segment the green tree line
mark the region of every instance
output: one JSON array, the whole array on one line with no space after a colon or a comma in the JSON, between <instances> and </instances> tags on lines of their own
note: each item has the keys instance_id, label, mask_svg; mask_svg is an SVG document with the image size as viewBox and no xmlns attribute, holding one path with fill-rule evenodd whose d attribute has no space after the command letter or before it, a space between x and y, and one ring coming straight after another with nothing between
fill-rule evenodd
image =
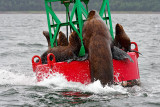
<instances>
[{"instance_id":1,"label":"green tree line","mask_svg":"<svg viewBox=\"0 0 160 107\"><path fill-rule=\"evenodd\" d=\"M110 3L111 11L160 11L160 0L110 0ZM41 11L45 10L44 0L0 0L0 11ZM89 9L94 9L99 10L100 6L101 6L102 0L90 0L89 5ZM56 2L53 6L55 11L64 11L65 9L65 8L60 2Z\"/></svg>"}]
</instances>

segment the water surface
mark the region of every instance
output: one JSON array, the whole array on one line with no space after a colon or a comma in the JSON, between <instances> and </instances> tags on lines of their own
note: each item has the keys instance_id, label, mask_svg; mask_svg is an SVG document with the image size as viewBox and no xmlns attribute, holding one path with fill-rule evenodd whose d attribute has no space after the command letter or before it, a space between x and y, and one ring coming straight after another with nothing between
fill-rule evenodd
<instances>
[{"instance_id":1,"label":"water surface","mask_svg":"<svg viewBox=\"0 0 160 107\"><path fill-rule=\"evenodd\" d=\"M36 80L35 75L32 70L31 61L32 56L36 55L41 55L47 48L47 43L45 39L42 34L42 30L48 30L47 25L47 19L45 14L0 14L0 106L6 107L29 106L39 107L42 106L102 106L120 107L118 106L127 107L159 107L160 105L160 51L160 19L159 14L112 14L113 28L115 28L115 23L120 23L124 28L131 40L137 43L139 47L139 51L144 55L139 57L139 66L141 81L141 86L137 86L126 88L119 86L106 87L104 88L100 85L99 81L86 86L80 83L68 82L66 80L62 75L56 74L56 77L46 80L37 84ZM58 14L62 21L66 19L63 14ZM64 31L65 27L60 30Z\"/></svg>"}]
</instances>

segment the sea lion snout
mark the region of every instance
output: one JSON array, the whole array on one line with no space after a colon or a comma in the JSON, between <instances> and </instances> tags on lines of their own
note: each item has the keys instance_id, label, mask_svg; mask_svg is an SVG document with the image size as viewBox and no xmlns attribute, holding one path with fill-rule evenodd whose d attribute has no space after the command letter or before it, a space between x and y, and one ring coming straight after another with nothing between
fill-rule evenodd
<instances>
[{"instance_id":1,"label":"sea lion snout","mask_svg":"<svg viewBox=\"0 0 160 107\"><path fill-rule=\"evenodd\" d=\"M49 36L49 32L47 31L43 31L43 35L46 37L47 36Z\"/></svg>"},{"instance_id":2,"label":"sea lion snout","mask_svg":"<svg viewBox=\"0 0 160 107\"><path fill-rule=\"evenodd\" d=\"M63 33L60 31L59 34L60 35Z\"/></svg>"},{"instance_id":3,"label":"sea lion snout","mask_svg":"<svg viewBox=\"0 0 160 107\"><path fill-rule=\"evenodd\" d=\"M123 29L123 28L118 22L116 25L116 29Z\"/></svg>"},{"instance_id":4,"label":"sea lion snout","mask_svg":"<svg viewBox=\"0 0 160 107\"><path fill-rule=\"evenodd\" d=\"M88 19L90 19L100 17L96 10L91 10L88 15Z\"/></svg>"},{"instance_id":5,"label":"sea lion snout","mask_svg":"<svg viewBox=\"0 0 160 107\"><path fill-rule=\"evenodd\" d=\"M121 27L123 26L117 23L115 29L117 30L115 30L117 35L118 34L119 34L123 31L124 31L123 27Z\"/></svg>"},{"instance_id":6,"label":"sea lion snout","mask_svg":"<svg viewBox=\"0 0 160 107\"><path fill-rule=\"evenodd\" d=\"M91 10L89 13L88 18L89 16L89 18L94 16L96 12L95 10Z\"/></svg>"}]
</instances>

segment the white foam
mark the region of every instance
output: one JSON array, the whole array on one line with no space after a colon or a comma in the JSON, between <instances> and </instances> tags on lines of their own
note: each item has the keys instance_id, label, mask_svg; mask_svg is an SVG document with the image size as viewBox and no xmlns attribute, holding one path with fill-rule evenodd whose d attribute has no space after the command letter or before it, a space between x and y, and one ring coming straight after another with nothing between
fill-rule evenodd
<instances>
[{"instance_id":1,"label":"white foam","mask_svg":"<svg viewBox=\"0 0 160 107\"><path fill-rule=\"evenodd\" d=\"M115 93L119 94L117 93L123 94L127 94L127 90L121 86L119 85L114 85L110 86L106 85L105 87L102 86L99 80L98 81L94 81L96 82L90 84L85 87L85 90L89 90L87 91L92 92L98 94L104 94L102 95L106 94L111 93L117 94Z\"/></svg>"},{"instance_id":2,"label":"white foam","mask_svg":"<svg viewBox=\"0 0 160 107\"><path fill-rule=\"evenodd\" d=\"M102 86L99 80L94 82L95 83L91 83L87 85L81 84L83 83L75 82L71 82L67 81L63 75L57 73L53 76L55 77L51 77L48 79L44 79L44 81L39 82L38 85L49 86L47 87L52 87L52 85L54 85L53 88L56 89L54 88L59 89L67 89L65 88L75 90L80 90L84 92L89 92L97 94L104 94L102 95L110 93L114 94L112 93L117 94L125 94L129 93L126 91L128 90L119 85L114 85L110 87L106 85L105 87ZM57 87L54 87L55 86Z\"/></svg>"},{"instance_id":3,"label":"white foam","mask_svg":"<svg viewBox=\"0 0 160 107\"><path fill-rule=\"evenodd\" d=\"M27 76L23 74L11 72L9 71L0 69L0 85L7 85L5 84L14 85L35 85L36 83L35 77L33 76Z\"/></svg>"},{"instance_id":4,"label":"white foam","mask_svg":"<svg viewBox=\"0 0 160 107\"><path fill-rule=\"evenodd\" d=\"M40 82L36 82L36 77L34 73L30 76L27 76L21 73L16 73L5 70L1 70L0 68L0 85L10 84L13 85L33 85L44 86L55 89L67 89L71 90L76 91L76 90L84 92L89 92L97 94L104 94L102 95L109 94L128 94L127 89L123 88L123 87L118 85L114 86L114 85L110 87L106 85L105 87L102 86L100 82L101 81L96 81L87 85L82 84L78 82L71 82L67 81L63 75L61 74L55 73L54 76L49 76L51 77Z\"/></svg>"}]
</instances>

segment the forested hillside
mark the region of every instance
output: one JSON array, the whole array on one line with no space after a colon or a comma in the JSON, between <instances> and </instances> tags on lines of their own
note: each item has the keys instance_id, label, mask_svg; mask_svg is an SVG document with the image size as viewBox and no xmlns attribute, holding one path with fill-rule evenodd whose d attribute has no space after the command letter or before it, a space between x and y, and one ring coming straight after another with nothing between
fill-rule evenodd
<instances>
[{"instance_id":1,"label":"forested hillside","mask_svg":"<svg viewBox=\"0 0 160 107\"><path fill-rule=\"evenodd\" d=\"M111 11L160 11L160 0L110 0L110 3ZM0 11L40 11L45 10L44 1L45 0L0 0ZM90 0L89 7L91 9L99 9L101 5L102 1L103 0ZM62 5L58 2L55 6L54 4L54 9L57 10L63 11L64 10L64 6L60 6Z\"/></svg>"}]
</instances>

